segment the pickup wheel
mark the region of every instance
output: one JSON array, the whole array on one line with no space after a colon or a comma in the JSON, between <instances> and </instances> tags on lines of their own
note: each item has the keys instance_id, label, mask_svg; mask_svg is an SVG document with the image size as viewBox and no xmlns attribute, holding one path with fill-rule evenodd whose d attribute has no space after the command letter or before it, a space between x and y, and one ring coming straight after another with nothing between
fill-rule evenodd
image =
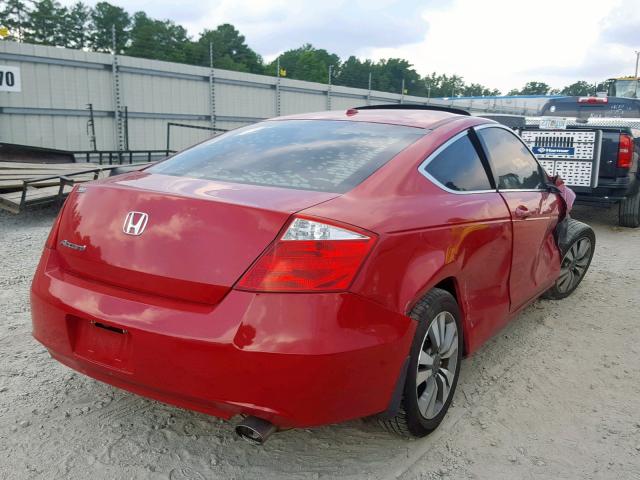
<instances>
[{"instance_id":1,"label":"pickup wheel","mask_svg":"<svg viewBox=\"0 0 640 480\"><path fill-rule=\"evenodd\" d=\"M435 288L421 299L410 314L418 323L410 353L410 357L401 404L396 415L390 418L379 418L379 422L387 431L406 437L423 437L436 429L443 419L451 403L458 380L463 347L459 308L454 297L447 291Z\"/></svg>"},{"instance_id":2,"label":"pickup wheel","mask_svg":"<svg viewBox=\"0 0 640 480\"><path fill-rule=\"evenodd\" d=\"M596 242L595 234L590 226L573 219L568 219L567 240L561 247L561 271L554 285L542 295L543 298L550 299L561 299L567 297L578 287L588 270L594 253Z\"/></svg>"},{"instance_id":3,"label":"pickup wheel","mask_svg":"<svg viewBox=\"0 0 640 480\"><path fill-rule=\"evenodd\" d=\"M619 212L618 217L619 221L619 225L625 227L636 228L640 226L640 187L634 194L621 201L619 205Z\"/></svg>"}]
</instances>

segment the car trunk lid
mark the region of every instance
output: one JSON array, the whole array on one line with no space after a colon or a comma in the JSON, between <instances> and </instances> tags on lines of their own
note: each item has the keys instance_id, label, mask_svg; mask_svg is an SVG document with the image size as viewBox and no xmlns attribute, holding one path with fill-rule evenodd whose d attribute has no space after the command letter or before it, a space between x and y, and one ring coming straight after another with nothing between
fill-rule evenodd
<instances>
[{"instance_id":1,"label":"car trunk lid","mask_svg":"<svg viewBox=\"0 0 640 480\"><path fill-rule=\"evenodd\" d=\"M59 226L57 247L64 270L94 280L137 291L191 301L212 304L219 302L248 267L274 239L292 213L335 197L336 193L329 193L228 183L138 172L77 188L70 196ZM145 214L146 225L140 223Z\"/></svg>"}]
</instances>

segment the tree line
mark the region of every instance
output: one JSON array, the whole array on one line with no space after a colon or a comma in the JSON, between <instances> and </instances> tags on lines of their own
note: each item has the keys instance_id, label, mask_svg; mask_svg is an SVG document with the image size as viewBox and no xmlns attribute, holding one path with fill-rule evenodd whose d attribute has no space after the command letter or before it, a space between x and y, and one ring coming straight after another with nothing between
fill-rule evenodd
<instances>
[{"instance_id":1,"label":"tree line","mask_svg":"<svg viewBox=\"0 0 640 480\"><path fill-rule=\"evenodd\" d=\"M508 92L507 95L555 95L582 96L593 95L598 91L606 91L607 89L605 83L601 82L596 84L585 81L578 81L566 86L562 89L555 89L543 82L532 81L525 84L522 89L513 89Z\"/></svg>"},{"instance_id":2,"label":"tree line","mask_svg":"<svg viewBox=\"0 0 640 480\"><path fill-rule=\"evenodd\" d=\"M422 77L407 60L399 58L382 59L376 62L351 56L344 61L336 54L308 44L285 52L272 62L266 63L260 55L248 46L243 35L232 25L226 23L203 31L195 38L190 37L184 27L169 20L154 19L141 11L131 14L122 8L103 1L98 3L92 8L80 2L67 7L54 0L5 0L0 11L0 25L9 29L9 39L14 41L128 55L137 57L183 63L209 67L211 60L215 68L275 76L279 74L294 79L325 83L426 97L481 96L500 95L500 91L477 83L466 83L461 76L432 73ZM508 95L544 95L549 94L586 95L594 92L594 86L581 81L555 91L543 82L528 82L523 88L510 91Z\"/></svg>"}]
</instances>

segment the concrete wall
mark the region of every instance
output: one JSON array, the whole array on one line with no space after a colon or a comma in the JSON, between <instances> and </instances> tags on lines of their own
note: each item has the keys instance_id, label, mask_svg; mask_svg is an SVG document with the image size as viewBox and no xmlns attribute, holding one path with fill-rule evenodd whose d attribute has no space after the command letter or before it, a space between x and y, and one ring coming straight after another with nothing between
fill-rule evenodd
<instances>
[{"instance_id":1,"label":"concrete wall","mask_svg":"<svg viewBox=\"0 0 640 480\"><path fill-rule=\"evenodd\" d=\"M0 92L0 141L77 151L90 149L87 125L89 114L86 104L93 103L98 150L117 150L119 141L115 111L128 109L129 149L165 149L167 123L171 122L230 129L274 116L330 109L340 109L367 104L395 104L399 103L457 105L479 111L496 110L512 113L536 113L542 100L513 97L504 99L432 99L286 79L151 60L122 56L117 57L117 75L114 75L114 57L108 54L0 41L0 65L16 66L20 68L22 83L21 92ZM180 149L211 136L209 131L172 127L171 149ZM118 79L119 102L115 96L115 79ZM209 80L213 73L213 85Z\"/></svg>"}]
</instances>

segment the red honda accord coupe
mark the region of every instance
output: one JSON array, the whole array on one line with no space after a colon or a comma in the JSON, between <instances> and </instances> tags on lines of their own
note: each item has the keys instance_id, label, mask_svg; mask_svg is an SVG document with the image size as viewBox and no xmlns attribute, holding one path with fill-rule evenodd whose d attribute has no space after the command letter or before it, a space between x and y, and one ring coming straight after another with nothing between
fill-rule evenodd
<instances>
[{"instance_id":1,"label":"red honda accord coupe","mask_svg":"<svg viewBox=\"0 0 640 480\"><path fill-rule=\"evenodd\" d=\"M436 428L446 414L456 387L462 357L472 353L539 295L560 299L574 291L586 273L595 249L595 233L586 225L570 219L561 192L515 133L490 120L435 108L373 107L282 117L239 128L181 152L149 168L73 188L53 226L32 284L33 334L59 362L99 380L154 399L228 419L239 414L238 434L260 444L276 429L313 426L375 415L388 429L404 435L423 436Z\"/></svg>"}]
</instances>

